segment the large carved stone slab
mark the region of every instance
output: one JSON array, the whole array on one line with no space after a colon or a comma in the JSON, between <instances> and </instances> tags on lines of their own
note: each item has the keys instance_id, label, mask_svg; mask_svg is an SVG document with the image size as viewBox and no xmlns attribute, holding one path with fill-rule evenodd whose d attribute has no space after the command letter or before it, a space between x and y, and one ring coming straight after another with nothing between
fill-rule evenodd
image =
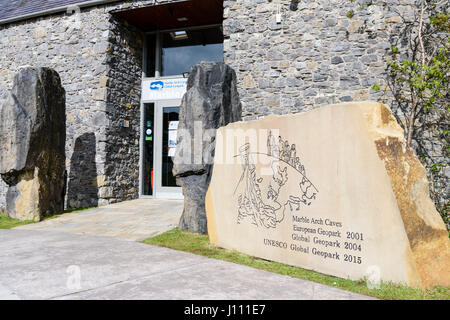
<instances>
[{"instance_id":1,"label":"large carved stone slab","mask_svg":"<svg viewBox=\"0 0 450 320\"><path fill-rule=\"evenodd\" d=\"M416 287L450 286L450 245L446 227L430 199L425 170L411 149L406 146L403 132L387 106L373 102L354 102L323 107L309 112L283 116L270 116L262 120L234 123L218 130L215 161L212 178L206 199L208 230L211 242L219 246L240 251L255 256L305 268L344 278L357 279L367 278L374 286L379 280L405 284Z\"/></svg>"},{"instance_id":2,"label":"large carved stone slab","mask_svg":"<svg viewBox=\"0 0 450 320\"><path fill-rule=\"evenodd\" d=\"M66 135L65 124L65 91L61 84L60 78L56 71L48 68L35 68L27 67L21 69L14 78L12 91L0 90L0 175L8 185L8 189L6 197L6 211L9 216L22 220L32 220L39 221L42 217L54 213L59 213L63 210L64 200L65 144Z\"/></svg>"}]
</instances>

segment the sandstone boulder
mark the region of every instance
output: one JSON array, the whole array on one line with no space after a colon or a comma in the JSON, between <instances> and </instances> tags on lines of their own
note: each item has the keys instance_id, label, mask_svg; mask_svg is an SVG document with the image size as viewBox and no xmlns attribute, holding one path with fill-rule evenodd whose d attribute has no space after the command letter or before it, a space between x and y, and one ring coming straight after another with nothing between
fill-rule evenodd
<instances>
[{"instance_id":1,"label":"sandstone boulder","mask_svg":"<svg viewBox=\"0 0 450 320\"><path fill-rule=\"evenodd\" d=\"M183 213L179 224L179 228L198 233L206 233L207 229L204 201L210 179L214 154L216 129L229 123L241 120L241 105L236 86L236 76L234 70L222 63L210 62L202 62L192 68L187 85L187 91L184 95L180 109L177 146L174 162L173 174L177 177L177 183L182 186L185 203Z\"/></svg>"},{"instance_id":2,"label":"sandstone boulder","mask_svg":"<svg viewBox=\"0 0 450 320\"><path fill-rule=\"evenodd\" d=\"M269 116L262 120L234 123L218 130L214 170L206 200L208 231L212 243L222 247L332 275L357 280L366 278L371 286L379 285L380 281L389 281L424 288L450 285L450 243L445 225L430 199L426 172L411 148L407 147L402 130L387 106L373 102L354 102L323 107L307 112L282 116ZM236 138L236 132L240 132L241 140L234 144L230 140Z\"/></svg>"},{"instance_id":3,"label":"sandstone boulder","mask_svg":"<svg viewBox=\"0 0 450 320\"><path fill-rule=\"evenodd\" d=\"M65 143L66 138L65 121L65 91L61 84L60 78L56 71L48 68L37 68L27 67L22 69L14 76L13 89L9 92L4 90L0 90L0 176L9 185L6 197L6 211L9 216L22 220L31 220L38 221L43 217L50 214L62 212L64 201Z\"/></svg>"}]
</instances>

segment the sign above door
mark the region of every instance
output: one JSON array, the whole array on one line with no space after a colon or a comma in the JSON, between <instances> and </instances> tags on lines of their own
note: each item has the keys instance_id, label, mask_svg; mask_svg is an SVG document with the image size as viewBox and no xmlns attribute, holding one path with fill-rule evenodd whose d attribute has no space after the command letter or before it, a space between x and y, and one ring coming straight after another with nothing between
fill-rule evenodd
<instances>
[{"instance_id":1,"label":"sign above door","mask_svg":"<svg viewBox=\"0 0 450 320\"><path fill-rule=\"evenodd\" d=\"M142 82L142 97L143 101L158 101L172 99L181 99L186 91L187 82L187 78L176 78L174 79L144 79Z\"/></svg>"}]
</instances>

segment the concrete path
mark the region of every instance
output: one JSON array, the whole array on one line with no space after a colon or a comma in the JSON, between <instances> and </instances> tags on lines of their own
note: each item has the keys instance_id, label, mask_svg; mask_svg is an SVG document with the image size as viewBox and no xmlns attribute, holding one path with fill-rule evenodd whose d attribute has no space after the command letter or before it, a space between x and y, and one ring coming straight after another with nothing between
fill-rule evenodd
<instances>
[{"instance_id":1,"label":"concrete path","mask_svg":"<svg viewBox=\"0 0 450 320\"><path fill-rule=\"evenodd\" d=\"M38 223L18 227L15 229L51 231L114 237L125 240L138 241L157 235L172 229L177 226L183 210L183 200L145 199L138 199L87 210L64 214L59 217L43 221Z\"/></svg>"},{"instance_id":2,"label":"concrete path","mask_svg":"<svg viewBox=\"0 0 450 320\"><path fill-rule=\"evenodd\" d=\"M280 275L226 262L177 251L109 237L102 237L63 232L57 232L13 229L0 231L0 299L199 299L263 300L268 299L369 299L364 296L307 281Z\"/></svg>"}]
</instances>

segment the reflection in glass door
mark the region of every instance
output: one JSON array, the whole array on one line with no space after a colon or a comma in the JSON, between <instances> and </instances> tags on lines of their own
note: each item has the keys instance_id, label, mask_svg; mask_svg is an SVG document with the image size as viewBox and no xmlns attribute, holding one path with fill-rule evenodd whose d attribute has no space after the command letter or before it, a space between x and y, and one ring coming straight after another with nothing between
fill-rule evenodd
<instances>
[{"instance_id":1,"label":"reflection in glass door","mask_svg":"<svg viewBox=\"0 0 450 320\"><path fill-rule=\"evenodd\" d=\"M179 107L163 107L163 138L162 140L163 148L161 156L162 156L162 181L161 185L164 187L177 187L175 178L172 173L173 165L173 158L175 154L177 134L179 115Z\"/></svg>"}]
</instances>

